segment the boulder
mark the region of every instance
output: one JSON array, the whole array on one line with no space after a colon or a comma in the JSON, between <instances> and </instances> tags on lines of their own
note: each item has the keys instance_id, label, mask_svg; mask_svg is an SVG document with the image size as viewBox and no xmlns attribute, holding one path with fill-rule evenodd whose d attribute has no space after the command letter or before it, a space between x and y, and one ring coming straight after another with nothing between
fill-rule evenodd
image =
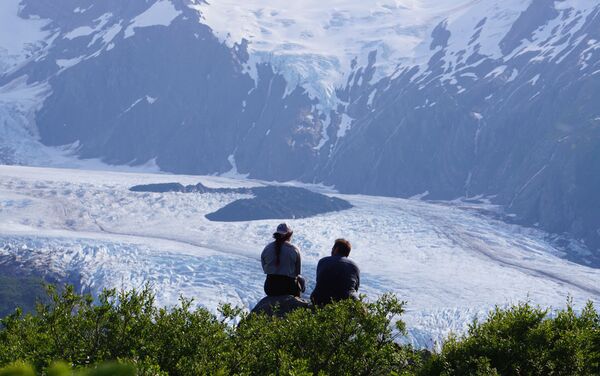
<instances>
[{"instance_id":1,"label":"boulder","mask_svg":"<svg viewBox=\"0 0 600 376\"><path fill-rule=\"evenodd\" d=\"M283 295L281 296L269 296L265 297L258 302L256 306L252 309L251 313L264 313L269 316L273 316L282 317L295 310L301 308L312 308L312 304L308 301L291 295Z\"/></svg>"}]
</instances>

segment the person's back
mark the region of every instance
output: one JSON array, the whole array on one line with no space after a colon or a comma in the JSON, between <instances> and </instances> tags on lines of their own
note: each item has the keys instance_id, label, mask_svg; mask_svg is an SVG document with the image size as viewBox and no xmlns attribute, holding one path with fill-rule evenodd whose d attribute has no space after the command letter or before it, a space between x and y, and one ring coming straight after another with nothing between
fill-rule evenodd
<instances>
[{"instance_id":1,"label":"person's back","mask_svg":"<svg viewBox=\"0 0 600 376\"><path fill-rule=\"evenodd\" d=\"M279 255L277 255L276 247L276 243L275 241L268 244L264 249L261 255L261 263L265 274L271 274L287 276L293 278L294 278L301 272L300 267L300 253L297 247L286 241L281 244Z\"/></svg>"},{"instance_id":2,"label":"person's back","mask_svg":"<svg viewBox=\"0 0 600 376\"><path fill-rule=\"evenodd\" d=\"M264 286L264 290L267 296L274 296L289 295L300 296L300 293L304 291L304 280L301 275L301 257L299 249L289 242L293 232L286 223L282 223L277 227L277 231L273 235L275 241L268 244L261 253L261 264L266 277Z\"/></svg>"},{"instance_id":3,"label":"person's back","mask_svg":"<svg viewBox=\"0 0 600 376\"><path fill-rule=\"evenodd\" d=\"M320 260L317 267L317 276L316 286L311 295L311 299L315 305L323 305L331 302L349 298L355 298L360 285L360 271L357 265L351 260L348 257L351 247L349 242L343 239L338 239L333 247L331 256L325 257Z\"/></svg>"}]
</instances>

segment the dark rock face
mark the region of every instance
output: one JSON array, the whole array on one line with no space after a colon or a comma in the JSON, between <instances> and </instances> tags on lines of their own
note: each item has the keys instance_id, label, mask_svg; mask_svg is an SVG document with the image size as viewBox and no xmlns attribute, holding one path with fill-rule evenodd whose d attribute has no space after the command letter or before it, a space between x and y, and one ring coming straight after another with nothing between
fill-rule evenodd
<instances>
[{"instance_id":1,"label":"dark rock face","mask_svg":"<svg viewBox=\"0 0 600 376\"><path fill-rule=\"evenodd\" d=\"M235 201L212 213L207 214L206 218L212 221L230 222L269 219L290 219L311 217L320 214L348 209L352 207L350 203L341 199L313 192L303 188L278 186L233 189L225 188L208 188L201 184L184 186L178 183L165 183L159 184L138 185L129 189L135 192L152 192L161 193L170 192L193 193L228 193L249 194L254 196L253 198L241 199Z\"/></svg>"},{"instance_id":2,"label":"dark rock face","mask_svg":"<svg viewBox=\"0 0 600 376\"><path fill-rule=\"evenodd\" d=\"M142 164L153 158L162 170L178 173L202 174L223 173L233 168L254 178L282 181L293 179L331 184L343 192L407 197L429 191L431 200L486 195L517 216L518 222L583 240L600 255L600 48L593 48L600 39L600 4L585 17L556 5L561 2L533 0L498 45L502 56L490 57L482 53L482 29L492 15L483 15L460 51L450 52L452 36L444 21L432 30L431 58L426 67L400 66L396 75L373 81L378 55L370 53L367 66L354 66L345 86L336 91L340 104L327 115L316 110L315 101L301 88L286 92L286 80L268 64L257 65L256 82L246 71L249 60L246 41L230 49L218 40L183 0L171 1L180 13L169 25L138 28L133 36L125 36L128 22L157 1L54 1L51 7L46 0L24 0L22 14L53 20L50 29L68 31L84 25L95 25L103 15L112 14L106 27L121 25L110 50L91 35L70 39L59 36L47 54L0 79L0 86L26 74L31 82L47 80L53 90L36 117L42 142L49 145L77 144L80 157L99 157L112 164ZM256 200L237 202L217 215L228 220L278 213L278 209ZM533 41L537 29L552 24L551 38L532 49L521 49L524 44ZM93 55L97 50L103 52L62 71L56 61ZM318 149L326 117L331 119L327 129L328 141ZM337 137L345 116L352 118L352 127ZM72 14L75 6L88 9L85 13ZM295 215L295 210L280 215Z\"/></svg>"},{"instance_id":3,"label":"dark rock face","mask_svg":"<svg viewBox=\"0 0 600 376\"><path fill-rule=\"evenodd\" d=\"M207 214L206 218L213 221L233 222L266 219L284 219L305 218L325 213L348 209L353 206L345 200L316 193L300 188L271 186L267 187L252 188L251 190L255 197L250 199L243 199L235 201L229 204L213 213Z\"/></svg>"},{"instance_id":4,"label":"dark rock face","mask_svg":"<svg viewBox=\"0 0 600 376\"><path fill-rule=\"evenodd\" d=\"M396 79L351 91L351 106L345 111L356 115L352 130L336 146L330 158L322 162L318 180L334 185L343 191L394 196L410 196L428 191L430 199L448 199L481 195L490 196L523 224L535 225L554 233L567 233L584 240L593 249L600 249L600 111L598 105L600 94L600 51L585 52L600 36L600 6L585 19L584 32L569 34L569 24L565 28L565 41L571 40L574 45L551 61L540 59L541 52L525 52L509 59L486 59L475 51L464 59L454 85L441 81L444 72L446 34L441 23L436 29L433 48L442 46L429 63L429 72L414 78L415 72L408 69ZM534 1L521 16L500 45L508 55L539 26L565 16L544 1ZM363 104L364 99L376 88L373 111ZM587 64L580 63L583 55L589 60Z\"/></svg>"}]
</instances>

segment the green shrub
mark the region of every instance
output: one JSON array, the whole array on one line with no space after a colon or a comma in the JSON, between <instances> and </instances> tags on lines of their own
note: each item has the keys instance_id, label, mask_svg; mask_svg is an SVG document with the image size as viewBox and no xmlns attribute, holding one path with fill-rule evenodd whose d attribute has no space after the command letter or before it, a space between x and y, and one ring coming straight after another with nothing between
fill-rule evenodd
<instances>
[{"instance_id":1,"label":"green shrub","mask_svg":"<svg viewBox=\"0 0 600 376\"><path fill-rule=\"evenodd\" d=\"M248 375L280 374L295 375L322 374L403 374L415 368L418 360L410 348L398 346L394 339L403 332L403 323L397 320L403 311L403 304L389 294L372 303L349 300L314 310L298 310L281 319L245 313L240 309L222 306L219 317L202 308L192 309L193 301L182 298L177 306L169 309L156 307L154 296L148 287L141 290L123 291L105 290L95 303L90 295L77 295L71 286L60 292L50 286L51 303L37 305L35 313L23 314L20 310L0 321L0 367L9 365L17 360L29 363L39 372L60 375L59 365L50 366L56 359L69 363L68 369L92 370L85 374L105 374L96 365L108 361L116 361L136 368L139 375L227 375L231 374ZM394 330L389 324L396 321Z\"/></svg>"},{"instance_id":2,"label":"green shrub","mask_svg":"<svg viewBox=\"0 0 600 376\"><path fill-rule=\"evenodd\" d=\"M556 317L548 318L548 311L533 306L527 303L519 304L507 309L496 308L484 323L474 322L465 336L449 338L443 346L441 353L435 354L420 372L425 375L600 375L599 359L600 353L599 316L590 302L580 315L575 314L570 301L567 309L556 313Z\"/></svg>"},{"instance_id":3,"label":"green shrub","mask_svg":"<svg viewBox=\"0 0 600 376\"><path fill-rule=\"evenodd\" d=\"M227 305L222 306L217 316L202 308L194 309L192 301L182 298L176 307L157 308L151 288L127 291L105 290L95 302L91 296L76 294L71 286L59 291L49 286L50 303L38 305L34 313L24 314L20 310L0 320L0 375L28 376L36 373L51 376L134 375L145 376L186 375L473 375L600 375L600 317L590 302L580 314L575 314L570 301L567 308L550 316L547 311L526 303L504 309L496 308L484 322L473 322L464 336L448 338L439 353L413 350L410 346L397 344L397 338L405 333L404 323L399 320L405 305L392 295L384 295L374 302L347 300L313 310L299 309L282 318L251 314ZM53 363L58 359L67 363Z\"/></svg>"},{"instance_id":4,"label":"green shrub","mask_svg":"<svg viewBox=\"0 0 600 376\"><path fill-rule=\"evenodd\" d=\"M0 370L0 376L34 376L35 373L32 367L24 362L18 361L8 365Z\"/></svg>"},{"instance_id":5,"label":"green shrub","mask_svg":"<svg viewBox=\"0 0 600 376\"><path fill-rule=\"evenodd\" d=\"M347 300L312 311L303 309L294 311L282 319L253 315L244 319L240 324L235 333L236 340L230 370L235 373L250 374L268 374L294 366L298 373L320 374L389 374L394 371L400 374L410 371L417 360L410 348L398 346L394 341L398 335L403 333L404 327L401 321L396 321L396 330L392 330L389 323L403 313L403 305L393 295L384 295L374 303Z\"/></svg>"}]
</instances>

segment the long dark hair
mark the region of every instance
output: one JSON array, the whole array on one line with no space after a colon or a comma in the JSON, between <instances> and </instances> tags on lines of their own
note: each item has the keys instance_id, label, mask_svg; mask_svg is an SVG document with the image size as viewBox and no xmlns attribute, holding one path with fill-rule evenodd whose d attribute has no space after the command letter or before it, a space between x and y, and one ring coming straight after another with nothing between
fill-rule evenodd
<instances>
[{"instance_id":1,"label":"long dark hair","mask_svg":"<svg viewBox=\"0 0 600 376\"><path fill-rule=\"evenodd\" d=\"M282 246L286 241L290 240L291 236L292 236L292 232L286 234L276 233L273 234L273 237L275 240L276 266L280 266L280 257Z\"/></svg>"}]
</instances>

